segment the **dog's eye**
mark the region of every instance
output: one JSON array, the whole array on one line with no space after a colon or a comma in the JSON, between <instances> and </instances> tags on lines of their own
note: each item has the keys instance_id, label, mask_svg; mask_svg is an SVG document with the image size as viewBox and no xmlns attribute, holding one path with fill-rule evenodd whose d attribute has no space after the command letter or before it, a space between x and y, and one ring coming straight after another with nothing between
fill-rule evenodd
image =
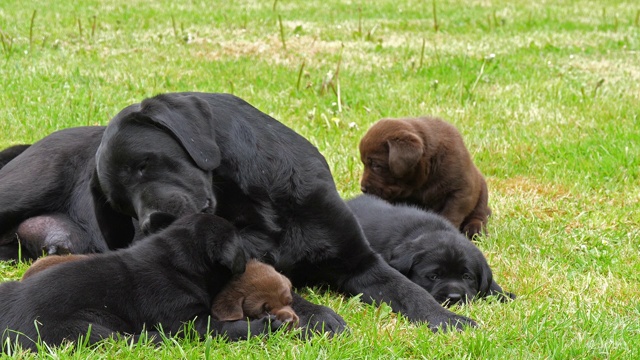
<instances>
[{"instance_id":1,"label":"dog's eye","mask_svg":"<svg viewBox=\"0 0 640 360\"><path fill-rule=\"evenodd\" d=\"M378 164L374 163L372 163L371 166L371 170L375 173L380 174L384 172L385 170L386 169L382 166Z\"/></svg>"},{"instance_id":2,"label":"dog's eye","mask_svg":"<svg viewBox=\"0 0 640 360\"><path fill-rule=\"evenodd\" d=\"M462 278L465 280L472 280L472 278L473 278L471 274L467 273L464 273Z\"/></svg>"},{"instance_id":3,"label":"dog's eye","mask_svg":"<svg viewBox=\"0 0 640 360\"><path fill-rule=\"evenodd\" d=\"M438 275L436 274L430 274L429 276L428 274L428 279L431 280L436 280L438 279Z\"/></svg>"}]
</instances>

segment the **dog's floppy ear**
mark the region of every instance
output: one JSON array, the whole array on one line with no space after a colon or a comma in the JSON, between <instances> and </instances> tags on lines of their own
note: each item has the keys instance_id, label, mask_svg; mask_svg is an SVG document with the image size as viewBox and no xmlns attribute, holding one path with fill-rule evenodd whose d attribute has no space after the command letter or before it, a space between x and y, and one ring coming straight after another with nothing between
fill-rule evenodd
<instances>
[{"instance_id":1,"label":"dog's floppy ear","mask_svg":"<svg viewBox=\"0 0 640 360\"><path fill-rule=\"evenodd\" d=\"M499 301L504 302L515 299L516 295L509 292L505 292L497 283L493 278L492 272L488 264L483 264L482 268L482 272L480 276L480 282L479 287L480 293L480 297L497 296Z\"/></svg>"},{"instance_id":2,"label":"dog's floppy ear","mask_svg":"<svg viewBox=\"0 0 640 360\"><path fill-rule=\"evenodd\" d=\"M213 304L211 310L212 315L216 318L221 321L231 321L240 320L244 318L244 314L242 306L244 301L244 296L239 296L235 297L219 296L225 294L220 294ZM234 292L232 294L240 295Z\"/></svg>"},{"instance_id":3,"label":"dog's floppy ear","mask_svg":"<svg viewBox=\"0 0 640 360\"><path fill-rule=\"evenodd\" d=\"M206 101L194 95L163 94L142 101L139 115L135 117L152 123L161 125L173 134L198 166L205 171L210 171L219 166L221 159L220 151L215 139L214 118L211 107Z\"/></svg>"},{"instance_id":4,"label":"dog's floppy ear","mask_svg":"<svg viewBox=\"0 0 640 360\"><path fill-rule=\"evenodd\" d=\"M135 230L133 224L133 219L129 216L117 212L109 205L100 185L98 180L97 171L94 169L90 182L90 186L96 219L101 232L106 242L109 249L114 249L123 248L129 245L133 240L135 234Z\"/></svg>"},{"instance_id":5,"label":"dog's floppy ear","mask_svg":"<svg viewBox=\"0 0 640 360\"><path fill-rule=\"evenodd\" d=\"M388 161L389 169L394 177L403 177L417 164L423 155L424 151L423 142L418 136L408 131L403 130L388 140L387 144L389 148L389 154Z\"/></svg>"},{"instance_id":6,"label":"dog's floppy ear","mask_svg":"<svg viewBox=\"0 0 640 360\"><path fill-rule=\"evenodd\" d=\"M391 257L388 262L390 266L394 268L404 275L408 275L412 268L414 264L414 260L417 253L412 245L411 247L412 241L403 242L394 248Z\"/></svg>"}]
</instances>

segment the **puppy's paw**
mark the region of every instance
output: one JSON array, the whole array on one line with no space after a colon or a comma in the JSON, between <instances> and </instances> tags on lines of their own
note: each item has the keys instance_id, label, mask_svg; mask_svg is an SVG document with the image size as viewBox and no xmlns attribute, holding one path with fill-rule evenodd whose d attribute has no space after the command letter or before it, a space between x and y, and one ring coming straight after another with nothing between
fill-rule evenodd
<instances>
[{"instance_id":1,"label":"puppy's paw","mask_svg":"<svg viewBox=\"0 0 640 360\"><path fill-rule=\"evenodd\" d=\"M214 323L214 327L216 335L221 335L226 337L231 341L244 340L250 337L269 334L276 331L286 323L279 320L273 315L269 315L262 318L248 321L247 320L243 320L220 322L219 321Z\"/></svg>"},{"instance_id":2,"label":"puppy's paw","mask_svg":"<svg viewBox=\"0 0 640 360\"><path fill-rule=\"evenodd\" d=\"M449 311L444 310L447 312L442 312L433 317L429 319L429 327L433 332L442 331L450 331L455 330L460 331L470 327L472 328L478 326L474 320L464 316L459 315Z\"/></svg>"},{"instance_id":3,"label":"puppy's paw","mask_svg":"<svg viewBox=\"0 0 640 360\"><path fill-rule=\"evenodd\" d=\"M295 312L290 308L282 308L275 312L275 315L277 319L287 324L288 328L292 329L297 327L299 323L299 318Z\"/></svg>"},{"instance_id":4,"label":"puppy's paw","mask_svg":"<svg viewBox=\"0 0 640 360\"><path fill-rule=\"evenodd\" d=\"M466 224L462 227L461 231L468 239L473 240L475 236L487 235L486 229L482 221L475 219L477 220L472 220Z\"/></svg>"},{"instance_id":5,"label":"puppy's paw","mask_svg":"<svg viewBox=\"0 0 640 360\"><path fill-rule=\"evenodd\" d=\"M347 325L343 318L336 313L331 309L327 307L319 305L316 305L312 312L307 312L301 313L298 309L299 319L299 324L303 331L302 335L306 338L320 333L339 334L347 329Z\"/></svg>"}]
</instances>

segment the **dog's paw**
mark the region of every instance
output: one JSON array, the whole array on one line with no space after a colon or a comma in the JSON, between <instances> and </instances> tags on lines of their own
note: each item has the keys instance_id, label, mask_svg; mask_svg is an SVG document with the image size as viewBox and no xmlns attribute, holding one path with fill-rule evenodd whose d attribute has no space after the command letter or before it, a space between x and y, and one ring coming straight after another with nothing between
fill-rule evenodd
<instances>
[{"instance_id":1,"label":"dog's paw","mask_svg":"<svg viewBox=\"0 0 640 360\"><path fill-rule=\"evenodd\" d=\"M297 327L299 323L299 318L292 309L281 309L277 311L274 314L276 318L284 323L286 323L289 329L292 329Z\"/></svg>"},{"instance_id":2,"label":"dog's paw","mask_svg":"<svg viewBox=\"0 0 640 360\"><path fill-rule=\"evenodd\" d=\"M435 332L440 331L449 331L456 330L460 331L470 327L477 327L478 325L474 320L464 316L459 315L449 311L447 311L436 315L431 318L428 325L431 330Z\"/></svg>"},{"instance_id":3,"label":"dog's paw","mask_svg":"<svg viewBox=\"0 0 640 360\"><path fill-rule=\"evenodd\" d=\"M312 312L306 312L302 314L297 310L299 317L299 322L303 337L307 338L315 334L328 333L332 335L341 333L347 329L347 325L343 318L336 313L331 309L327 307L319 305L316 305Z\"/></svg>"},{"instance_id":4,"label":"dog's paw","mask_svg":"<svg viewBox=\"0 0 640 360\"><path fill-rule=\"evenodd\" d=\"M462 227L461 231L468 239L473 240L477 236L488 235L484 225L482 221L478 220L473 220L466 224Z\"/></svg>"},{"instance_id":5,"label":"dog's paw","mask_svg":"<svg viewBox=\"0 0 640 360\"><path fill-rule=\"evenodd\" d=\"M269 315L262 318L248 321L244 320L217 322L214 323L215 334L224 336L231 341L244 340L250 337L269 334L276 331L287 323L279 320L274 315Z\"/></svg>"}]
</instances>

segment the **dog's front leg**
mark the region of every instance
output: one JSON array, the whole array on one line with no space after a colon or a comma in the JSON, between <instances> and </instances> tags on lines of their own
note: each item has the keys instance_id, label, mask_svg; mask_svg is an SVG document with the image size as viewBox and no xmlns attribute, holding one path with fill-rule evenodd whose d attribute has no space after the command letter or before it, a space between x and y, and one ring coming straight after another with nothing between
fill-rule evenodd
<instances>
[{"instance_id":1,"label":"dog's front leg","mask_svg":"<svg viewBox=\"0 0 640 360\"><path fill-rule=\"evenodd\" d=\"M312 303L303 298L298 294L292 291L293 302L291 306L299 318L299 325L303 330L305 338L306 337L316 333L328 332L334 334L340 333L346 329L346 323L343 318L334 311L328 307Z\"/></svg>"},{"instance_id":2,"label":"dog's front leg","mask_svg":"<svg viewBox=\"0 0 640 360\"><path fill-rule=\"evenodd\" d=\"M370 259L367 268L356 274L345 273L345 276L337 281L341 286L341 290L354 295L362 294L362 300L369 303L387 303L394 311L402 314L414 322L427 322L432 330L449 329L461 329L467 326L476 326L475 321L466 317L458 315L444 308L424 289L410 280L383 261L379 255L373 253L374 259Z\"/></svg>"},{"instance_id":3,"label":"dog's front leg","mask_svg":"<svg viewBox=\"0 0 640 360\"><path fill-rule=\"evenodd\" d=\"M201 321L195 320L195 330L203 336L210 334L213 336L223 336L232 341L244 340L250 337L268 334L276 331L286 323L279 320L274 315L270 315L262 318L253 320L221 321L216 320L209 317Z\"/></svg>"}]
</instances>

